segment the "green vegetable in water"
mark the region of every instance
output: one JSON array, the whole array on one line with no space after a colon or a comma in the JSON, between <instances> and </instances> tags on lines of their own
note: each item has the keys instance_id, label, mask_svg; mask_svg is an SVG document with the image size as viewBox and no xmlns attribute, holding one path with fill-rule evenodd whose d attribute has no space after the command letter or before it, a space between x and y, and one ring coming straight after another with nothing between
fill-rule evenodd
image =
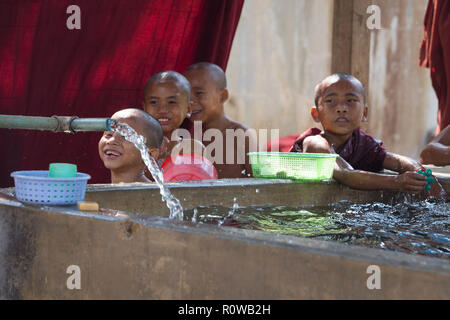
<instances>
[{"instance_id":1,"label":"green vegetable in water","mask_svg":"<svg viewBox=\"0 0 450 320\"><path fill-rule=\"evenodd\" d=\"M287 177L287 173L283 171L278 172L276 173L276 177L280 179L286 179Z\"/></svg>"}]
</instances>

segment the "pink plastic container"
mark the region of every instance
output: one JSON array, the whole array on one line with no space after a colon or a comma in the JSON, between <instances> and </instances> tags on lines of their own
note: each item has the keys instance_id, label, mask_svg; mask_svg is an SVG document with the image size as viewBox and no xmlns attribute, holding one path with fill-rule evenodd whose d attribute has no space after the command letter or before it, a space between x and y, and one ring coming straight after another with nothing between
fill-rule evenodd
<instances>
[{"instance_id":1,"label":"pink plastic container","mask_svg":"<svg viewBox=\"0 0 450 320\"><path fill-rule=\"evenodd\" d=\"M218 179L218 174L213 164L207 159L199 155L193 154L182 154L175 157L168 157L161 167L163 170L164 181L176 181L199 180L205 180Z\"/></svg>"}]
</instances>

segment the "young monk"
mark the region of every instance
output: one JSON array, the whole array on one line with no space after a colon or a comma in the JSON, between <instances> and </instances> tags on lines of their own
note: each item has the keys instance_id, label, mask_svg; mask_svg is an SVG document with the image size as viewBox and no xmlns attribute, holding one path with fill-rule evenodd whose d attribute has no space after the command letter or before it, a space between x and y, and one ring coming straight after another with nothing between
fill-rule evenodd
<instances>
[{"instance_id":1,"label":"young monk","mask_svg":"<svg viewBox=\"0 0 450 320\"><path fill-rule=\"evenodd\" d=\"M352 188L366 190L399 190L416 194L421 192L427 184L425 176L416 173L423 168L418 162L407 157L387 152L380 141L364 132L360 127L361 122L367 120L368 108L366 102L365 89L359 80L350 75L343 73L338 73L328 77L318 84L315 90L315 105L311 110L311 114L314 120L323 126L323 130L315 128L310 129L301 135L291 148L291 152L326 153L335 153L339 154L333 176L338 181ZM400 175L380 174L383 169L395 171Z\"/></svg>"},{"instance_id":2,"label":"young monk","mask_svg":"<svg viewBox=\"0 0 450 320\"><path fill-rule=\"evenodd\" d=\"M113 131L105 131L99 142L98 147L100 157L106 168L111 171L111 183L151 182L145 175L146 167L141 157L140 151L130 142L118 133ZM152 157L158 160L159 152L163 138L163 131L159 123L153 117L143 110L130 108L118 111L111 118L127 124L146 139L146 144Z\"/></svg>"},{"instance_id":3,"label":"young monk","mask_svg":"<svg viewBox=\"0 0 450 320\"><path fill-rule=\"evenodd\" d=\"M158 162L161 165L172 153L172 151L176 152L189 150L188 153L198 153L202 155L204 148L202 143L193 139L180 139L179 129L182 123L191 116L192 104L190 100L190 85L188 80L182 75L174 71L164 71L152 75L147 82L144 89L144 100L142 104L143 108L159 122L163 130L165 143L161 149L160 158Z\"/></svg>"},{"instance_id":4,"label":"young monk","mask_svg":"<svg viewBox=\"0 0 450 320\"><path fill-rule=\"evenodd\" d=\"M443 166L450 165L450 126L448 126L443 130L442 130L438 136L433 139L430 143L425 146L420 155L420 163L424 165L428 165Z\"/></svg>"},{"instance_id":5,"label":"young monk","mask_svg":"<svg viewBox=\"0 0 450 320\"><path fill-rule=\"evenodd\" d=\"M185 70L184 74L191 84L192 114L190 118L191 122L199 121L204 132L211 129L217 130L222 136L222 146L221 150L216 149L212 154L213 161L218 173L219 178L247 178L252 176L251 166L247 154L249 151L249 138L245 136L245 145L240 144L235 135L244 134L248 129L248 127L230 119L225 115L224 108L224 104L229 98L225 73L220 67L214 64L205 62L201 62L192 65ZM212 139L205 139L202 131L203 143L208 149L208 145L218 142Z\"/></svg>"}]
</instances>

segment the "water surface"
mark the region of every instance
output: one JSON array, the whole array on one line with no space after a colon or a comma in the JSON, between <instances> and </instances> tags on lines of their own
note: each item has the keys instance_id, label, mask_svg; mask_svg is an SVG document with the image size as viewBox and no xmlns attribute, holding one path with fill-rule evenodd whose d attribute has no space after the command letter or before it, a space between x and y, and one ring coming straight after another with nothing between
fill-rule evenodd
<instances>
[{"instance_id":1,"label":"water surface","mask_svg":"<svg viewBox=\"0 0 450 320\"><path fill-rule=\"evenodd\" d=\"M345 201L325 206L305 206L296 208L280 206L258 206L240 207L235 203L234 208L228 208L216 206L198 207L192 210L185 211L185 221L191 221L252 230L259 230L279 234L333 241L382 249L450 259L450 203L429 198L429 200L413 203L383 204L385 203L355 204Z\"/></svg>"}]
</instances>

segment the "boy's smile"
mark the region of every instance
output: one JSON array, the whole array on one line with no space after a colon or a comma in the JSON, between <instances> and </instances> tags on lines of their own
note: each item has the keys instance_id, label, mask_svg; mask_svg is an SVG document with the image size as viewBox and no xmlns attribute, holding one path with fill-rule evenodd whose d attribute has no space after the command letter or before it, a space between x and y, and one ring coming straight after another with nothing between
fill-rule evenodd
<instances>
[{"instance_id":1,"label":"boy's smile","mask_svg":"<svg viewBox=\"0 0 450 320\"><path fill-rule=\"evenodd\" d=\"M223 112L223 108L221 98L221 91L218 87L216 79L210 70L206 69L192 69L194 70L189 70L184 73L185 76L189 81L191 85L191 99L193 103L191 119L193 121L201 121L207 124L214 119L220 117Z\"/></svg>"},{"instance_id":2,"label":"boy's smile","mask_svg":"<svg viewBox=\"0 0 450 320\"><path fill-rule=\"evenodd\" d=\"M145 98L144 105L145 110L153 116L161 125L166 136L171 134L173 130L179 128L189 110L189 104L186 97L182 94L180 89L171 81L163 82L153 84L147 91Z\"/></svg>"},{"instance_id":3,"label":"boy's smile","mask_svg":"<svg viewBox=\"0 0 450 320\"><path fill-rule=\"evenodd\" d=\"M104 153L105 159L111 160L116 159L116 158L121 156L122 154L122 152L115 150L109 146L106 146L104 149Z\"/></svg>"},{"instance_id":4,"label":"boy's smile","mask_svg":"<svg viewBox=\"0 0 450 320\"><path fill-rule=\"evenodd\" d=\"M125 140L120 134L109 131L106 131L102 137L99 142L99 146L100 156L103 161L106 168L111 169L117 169L121 167L127 167L131 164L139 164L141 160L139 151L135 148L133 144Z\"/></svg>"},{"instance_id":5,"label":"boy's smile","mask_svg":"<svg viewBox=\"0 0 450 320\"><path fill-rule=\"evenodd\" d=\"M104 162L105 167L111 170L128 170L132 167L139 167L143 165L143 162L141 158L140 152L132 143L128 141L122 136L119 133L111 131L105 131L99 142L98 147L101 160ZM134 129L135 129L138 134L143 134L144 130L141 123L129 118L123 118L120 116L113 115L112 118L119 121L126 123Z\"/></svg>"}]
</instances>

